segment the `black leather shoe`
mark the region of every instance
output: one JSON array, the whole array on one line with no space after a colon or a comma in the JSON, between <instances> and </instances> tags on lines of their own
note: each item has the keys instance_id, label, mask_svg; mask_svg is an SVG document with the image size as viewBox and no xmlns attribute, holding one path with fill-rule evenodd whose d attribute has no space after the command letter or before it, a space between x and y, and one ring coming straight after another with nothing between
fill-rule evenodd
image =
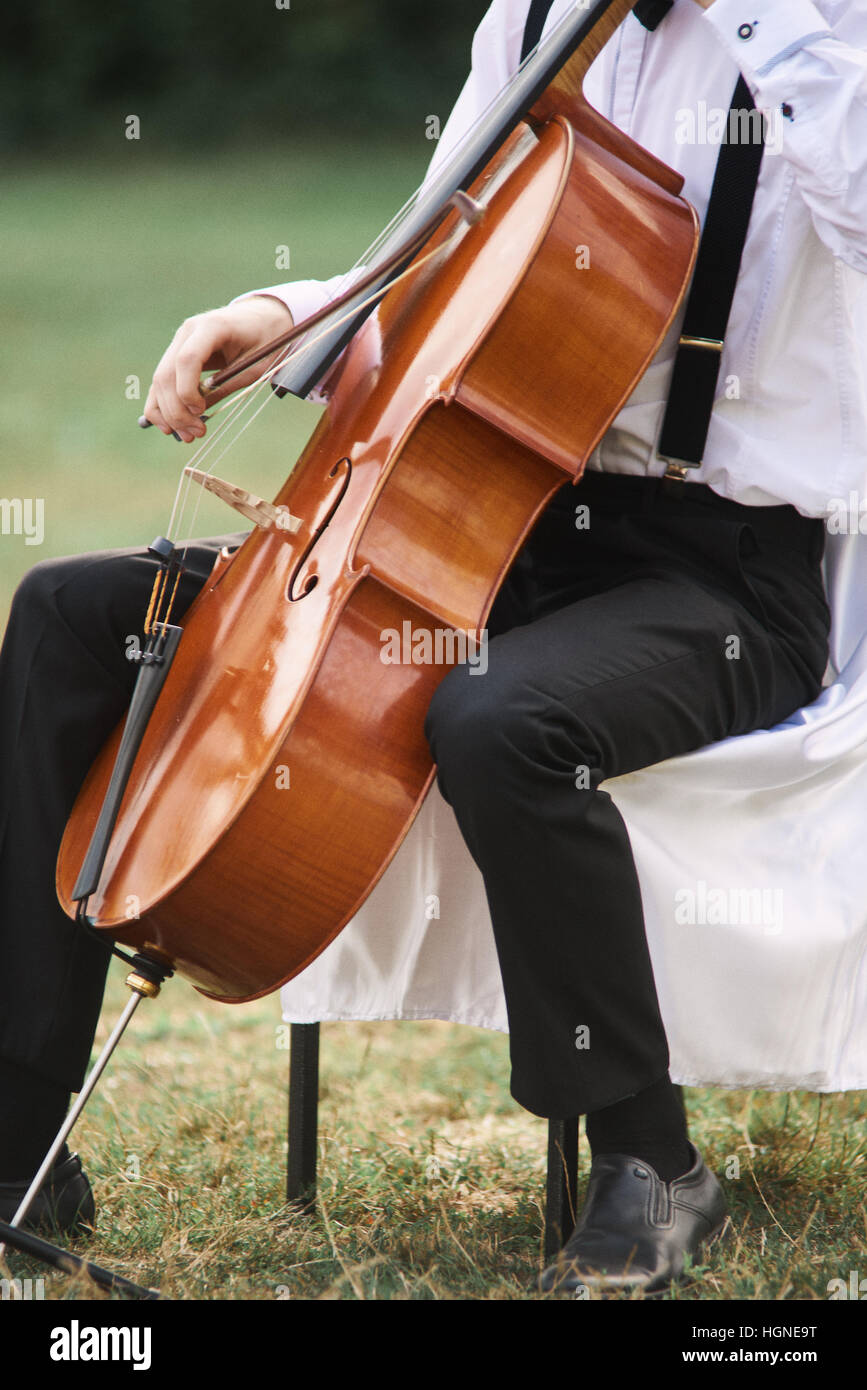
<instances>
[{"instance_id":1,"label":"black leather shoe","mask_svg":"<svg viewBox=\"0 0 867 1390\"><path fill-rule=\"evenodd\" d=\"M76 1153L56 1163L41 1190L36 1196L22 1225L23 1229L33 1232L60 1232L79 1234L92 1230L95 1220L95 1206L91 1186ZM0 1183L0 1220L10 1223L30 1185L29 1180L18 1183Z\"/></svg>"},{"instance_id":2,"label":"black leather shoe","mask_svg":"<svg viewBox=\"0 0 867 1390\"><path fill-rule=\"evenodd\" d=\"M694 1164L687 1173L666 1184L646 1162L626 1155L603 1154L593 1158L586 1201L575 1230L555 1262L540 1277L542 1291L608 1291L640 1289L649 1294L659 1291L683 1274L685 1256L694 1255L702 1243L719 1235L726 1223L727 1203L717 1179L707 1168L696 1147L689 1145Z\"/></svg>"}]
</instances>

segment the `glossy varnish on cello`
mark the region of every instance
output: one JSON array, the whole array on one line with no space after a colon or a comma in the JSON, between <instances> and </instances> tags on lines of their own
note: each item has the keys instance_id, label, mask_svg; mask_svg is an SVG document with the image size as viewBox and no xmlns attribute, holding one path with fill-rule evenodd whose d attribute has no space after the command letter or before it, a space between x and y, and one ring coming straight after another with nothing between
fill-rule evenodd
<instances>
[{"instance_id":1,"label":"glossy varnish on cello","mask_svg":"<svg viewBox=\"0 0 867 1390\"><path fill-rule=\"evenodd\" d=\"M187 616L181 642L139 753L87 918L124 944L158 946L203 992L231 1001L269 992L312 961L360 906L403 839L433 774L422 726L428 703L447 666L383 663L383 634L388 630L481 629L505 573L548 499L567 478L579 479L585 461L658 348L689 282L697 238L696 215L678 195L682 180L591 111L580 95L580 79L595 49L589 43L505 143L470 190L487 211L472 227L451 214L425 250L438 249L419 272L394 287L354 338L327 382L329 407L277 501L303 520L297 533L257 529L231 558L223 557ZM92 769L69 821L58 863L58 896L71 916L73 886L101 806L117 743L116 735ZM611 23L630 6L611 5Z\"/></svg>"}]
</instances>

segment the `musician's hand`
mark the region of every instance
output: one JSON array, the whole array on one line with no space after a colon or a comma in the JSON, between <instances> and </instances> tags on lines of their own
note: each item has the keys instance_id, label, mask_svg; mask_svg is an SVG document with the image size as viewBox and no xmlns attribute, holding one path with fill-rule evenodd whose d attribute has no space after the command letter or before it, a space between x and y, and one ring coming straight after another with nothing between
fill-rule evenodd
<instances>
[{"instance_id":1,"label":"musician's hand","mask_svg":"<svg viewBox=\"0 0 867 1390\"><path fill-rule=\"evenodd\" d=\"M200 376L203 371L222 368L248 352L263 345L292 327L293 320L286 306L277 298L262 295L249 298L189 318L180 326L158 365L145 403L144 416L167 435L174 431L186 443L205 434L207 428L199 419L206 407L200 391ZM225 385L208 398L211 403L257 379L270 365L264 360Z\"/></svg>"}]
</instances>

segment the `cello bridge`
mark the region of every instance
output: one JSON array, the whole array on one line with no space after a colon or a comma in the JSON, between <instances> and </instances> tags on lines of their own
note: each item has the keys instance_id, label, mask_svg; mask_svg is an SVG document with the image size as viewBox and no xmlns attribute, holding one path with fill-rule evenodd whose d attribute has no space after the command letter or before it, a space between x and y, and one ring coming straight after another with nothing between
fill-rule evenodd
<instances>
[{"instance_id":1,"label":"cello bridge","mask_svg":"<svg viewBox=\"0 0 867 1390\"><path fill-rule=\"evenodd\" d=\"M294 516L286 505L275 505L238 486L198 469L189 466L184 469L185 474L250 520L260 529L280 531L295 534L302 526L301 518Z\"/></svg>"}]
</instances>

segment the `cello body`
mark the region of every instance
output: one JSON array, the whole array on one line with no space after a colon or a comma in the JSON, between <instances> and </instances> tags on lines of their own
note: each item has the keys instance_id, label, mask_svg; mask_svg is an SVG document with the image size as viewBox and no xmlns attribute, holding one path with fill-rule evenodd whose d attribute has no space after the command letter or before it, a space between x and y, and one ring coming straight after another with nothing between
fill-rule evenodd
<instances>
[{"instance_id":1,"label":"cello body","mask_svg":"<svg viewBox=\"0 0 867 1390\"><path fill-rule=\"evenodd\" d=\"M587 459L656 352L686 291L697 245L697 219L679 193L682 180L572 95L556 114L540 108L538 122L516 128L469 190L486 212L473 226L451 213L425 249L426 264L393 287L354 338L326 380L327 409L277 501L303 521L296 534L257 528L233 555L224 554L186 616L183 636L135 762L97 890L87 902L87 920L112 938L139 949L155 946L206 995L237 1003L271 992L314 960L361 906L403 840L434 774L423 728L427 706L450 661L386 660L389 634L410 634L414 652L447 649L446 632L480 633L503 578L549 499L566 482L579 480ZM82 788L63 839L56 872L59 901L74 916L72 889L102 804L120 732L105 747Z\"/></svg>"}]
</instances>

